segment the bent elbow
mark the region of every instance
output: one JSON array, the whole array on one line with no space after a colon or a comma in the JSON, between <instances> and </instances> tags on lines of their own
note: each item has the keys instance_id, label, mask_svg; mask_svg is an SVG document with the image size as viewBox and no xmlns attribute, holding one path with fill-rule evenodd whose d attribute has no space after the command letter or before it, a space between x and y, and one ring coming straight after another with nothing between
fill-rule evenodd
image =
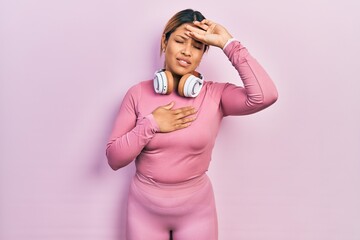
<instances>
[{"instance_id":1,"label":"bent elbow","mask_svg":"<svg viewBox=\"0 0 360 240\"><path fill-rule=\"evenodd\" d=\"M278 99L278 93L279 92L275 91L271 94L269 95L271 96L268 96L266 101L268 106L269 106L275 103Z\"/></svg>"},{"instance_id":2,"label":"bent elbow","mask_svg":"<svg viewBox=\"0 0 360 240\"><path fill-rule=\"evenodd\" d=\"M108 164L112 170L116 171L117 170L121 168L118 164L115 163L112 159L108 158Z\"/></svg>"},{"instance_id":3,"label":"bent elbow","mask_svg":"<svg viewBox=\"0 0 360 240\"><path fill-rule=\"evenodd\" d=\"M106 155L108 164L111 168L111 169L115 171L126 166L133 161L131 160L133 159L126 159L120 158L119 155L113 155L109 152L107 152Z\"/></svg>"},{"instance_id":4,"label":"bent elbow","mask_svg":"<svg viewBox=\"0 0 360 240\"><path fill-rule=\"evenodd\" d=\"M118 160L116 156L114 156L114 155L109 148L109 146L106 150L106 155L105 153L107 160L108 164L111 168L111 169L115 171L121 168L122 167L119 160Z\"/></svg>"},{"instance_id":5,"label":"bent elbow","mask_svg":"<svg viewBox=\"0 0 360 240\"><path fill-rule=\"evenodd\" d=\"M107 151L106 154L108 164L112 170L116 171L117 170L120 168L119 164L117 164L115 160L114 161L114 157L113 159Z\"/></svg>"},{"instance_id":6,"label":"bent elbow","mask_svg":"<svg viewBox=\"0 0 360 240\"><path fill-rule=\"evenodd\" d=\"M113 144L108 144L108 145L105 152L106 158L107 156L108 165L115 171L126 166L132 162L136 157L132 152L124 149L118 148Z\"/></svg>"},{"instance_id":7,"label":"bent elbow","mask_svg":"<svg viewBox=\"0 0 360 240\"><path fill-rule=\"evenodd\" d=\"M265 108L270 106L275 103L278 99L278 92L275 87L272 91L269 91L262 95L262 101L260 105L263 105Z\"/></svg>"},{"instance_id":8,"label":"bent elbow","mask_svg":"<svg viewBox=\"0 0 360 240\"><path fill-rule=\"evenodd\" d=\"M273 92L266 95L258 96L258 98L257 99L253 98L252 99L248 99L247 103L248 107L252 108L254 111L252 112L256 112L264 109L267 108L273 104L278 100L278 93L277 91L273 91Z\"/></svg>"}]
</instances>

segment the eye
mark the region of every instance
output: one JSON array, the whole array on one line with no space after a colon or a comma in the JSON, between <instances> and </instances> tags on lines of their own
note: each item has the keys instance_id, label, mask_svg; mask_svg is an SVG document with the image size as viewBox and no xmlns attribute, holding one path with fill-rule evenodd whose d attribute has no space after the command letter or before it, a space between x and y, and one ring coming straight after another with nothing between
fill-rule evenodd
<instances>
[{"instance_id":1,"label":"eye","mask_svg":"<svg viewBox=\"0 0 360 240\"><path fill-rule=\"evenodd\" d=\"M180 40L175 40L176 43L180 43L181 44L185 42L181 40Z\"/></svg>"},{"instance_id":2,"label":"eye","mask_svg":"<svg viewBox=\"0 0 360 240\"><path fill-rule=\"evenodd\" d=\"M193 45L193 47L199 50L202 50L202 46L200 45Z\"/></svg>"}]
</instances>

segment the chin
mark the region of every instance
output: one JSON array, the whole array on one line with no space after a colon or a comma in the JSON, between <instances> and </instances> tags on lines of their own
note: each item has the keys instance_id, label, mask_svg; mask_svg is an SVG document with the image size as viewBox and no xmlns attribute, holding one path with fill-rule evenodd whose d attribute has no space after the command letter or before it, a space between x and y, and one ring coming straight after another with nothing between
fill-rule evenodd
<instances>
[{"instance_id":1,"label":"chin","mask_svg":"<svg viewBox=\"0 0 360 240\"><path fill-rule=\"evenodd\" d=\"M193 72L195 69L191 68L179 68L181 69L177 68L179 69L174 69L174 71L172 71L174 75L175 74L181 76L182 76L189 73Z\"/></svg>"}]
</instances>

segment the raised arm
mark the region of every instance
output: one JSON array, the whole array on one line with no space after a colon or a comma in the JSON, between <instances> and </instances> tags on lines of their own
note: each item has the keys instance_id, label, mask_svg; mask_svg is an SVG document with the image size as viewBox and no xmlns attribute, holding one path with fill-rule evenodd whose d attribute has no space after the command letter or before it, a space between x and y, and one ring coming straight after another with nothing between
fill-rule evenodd
<instances>
[{"instance_id":1,"label":"raised arm","mask_svg":"<svg viewBox=\"0 0 360 240\"><path fill-rule=\"evenodd\" d=\"M278 94L275 85L269 76L260 64L251 56L246 48L238 41L234 40L225 47L224 52L228 57L233 66L235 67L238 72L243 83L244 87L237 86L233 84L227 84L222 94L221 101L221 105L224 115L243 115L257 112L273 104L278 99Z\"/></svg>"},{"instance_id":2,"label":"raised arm","mask_svg":"<svg viewBox=\"0 0 360 240\"><path fill-rule=\"evenodd\" d=\"M238 41L232 38L232 35L222 26L207 19L200 22L194 21L195 26L187 25L188 35L189 36L208 45L211 45L222 49L238 72L243 83L244 87L233 85L235 84L227 84L222 94L221 103L221 107L224 115L241 115L250 114L261 110L271 105L277 100L278 94L275 85L263 68L249 53L245 47Z\"/></svg>"}]
</instances>

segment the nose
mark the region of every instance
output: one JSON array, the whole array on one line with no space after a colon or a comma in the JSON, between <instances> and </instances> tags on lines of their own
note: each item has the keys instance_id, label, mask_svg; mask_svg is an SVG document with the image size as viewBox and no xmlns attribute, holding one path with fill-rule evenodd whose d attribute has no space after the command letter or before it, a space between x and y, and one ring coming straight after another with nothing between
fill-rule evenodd
<instances>
[{"instance_id":1,"label":"nose","mask_svg":"<svg viewBox=\"0 0 360 240\"><path fill-rule=\"evenodd\" d=\"M185 44L183 49L181 53L186 56L191 56L191 43L189 44L190 43L186 44Z\"/></svg>"}]
</instances>

